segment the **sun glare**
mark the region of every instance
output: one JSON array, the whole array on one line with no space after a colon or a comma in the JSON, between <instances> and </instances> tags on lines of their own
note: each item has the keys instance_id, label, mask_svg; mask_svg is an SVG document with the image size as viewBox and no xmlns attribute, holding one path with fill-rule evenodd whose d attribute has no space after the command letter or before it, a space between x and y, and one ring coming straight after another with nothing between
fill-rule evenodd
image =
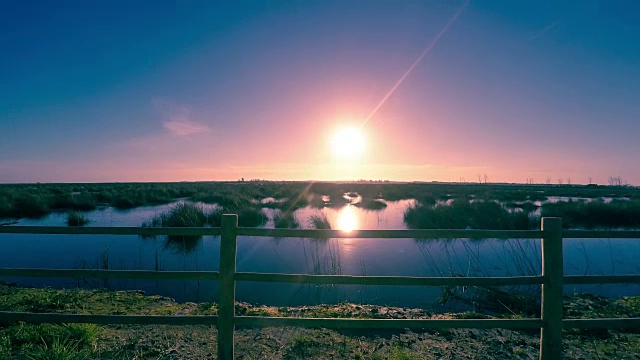
<instances>
[{"instance_id":1,"label":"sun glare","mask_svg":"<svg viewBox=\"0 0 640 360\"><path fill-rule=\"evenodd\" d=\"M337 216L337 229L348 233L358 228L358 219L352 205L347 205L341 209Z\"/></svg>"},{"instance_id":2,"label":"sun glare","mask_svg":"<svg viewBox=\"0 0 640 360\"><path fill-rule=\"evenodd\" d=\"M362 130L356 127L343 127L336 131L331 139L331 147L336 158L348 160L351 159L355 159L359 157L363 154L365 146L365 138Z\"/></svg>"}]
</instances>

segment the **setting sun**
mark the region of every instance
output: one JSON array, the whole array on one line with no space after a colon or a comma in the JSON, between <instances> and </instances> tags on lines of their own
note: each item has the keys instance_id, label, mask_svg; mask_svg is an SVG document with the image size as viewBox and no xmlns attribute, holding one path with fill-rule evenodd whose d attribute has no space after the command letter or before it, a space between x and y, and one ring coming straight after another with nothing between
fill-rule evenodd
<instances>
[{"instance_id":1,"label":"setting sun","mask_svg":"<svg viewBox=\"0 0 640 360\"><path fill-rule=\"evenodd\" d=\"M357 158L363 154L365 146L365 137L363 131L356 127L342 127L336 131L331 139L331 148L336 158L341 159L352 159Z\"/></svg>"}]
</instances>

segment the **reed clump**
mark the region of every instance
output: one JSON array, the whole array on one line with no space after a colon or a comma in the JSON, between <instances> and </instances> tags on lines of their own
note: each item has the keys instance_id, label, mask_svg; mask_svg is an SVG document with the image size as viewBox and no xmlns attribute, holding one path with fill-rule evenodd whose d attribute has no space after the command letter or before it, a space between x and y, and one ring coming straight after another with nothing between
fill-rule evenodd
<instances>
[{"instance_id":1,"label":"reed clump","mask_svg":"<svg viewBox=\"0 0 640 360\"><path fill-rule=\"evenodd\" d=\"M312 229L325 230L329 230L332 228L330 223L327 217L324 213L316 213L318 214L314 214L309 217L309 225Z\"/></svg>"},{"instance_id":2,"label":"reed clump","mask_svg":"<svg viewBox=\"0 0 640 360\"><path fill-rule=\"evenodd\" d=\"M467 228L476 229L519 230L532 229L537 227L538 219L523 212L510 212L497 202L480 200L471 202L463 199L455 199L450 202L433 205L416 204L407 208L404 214L404 222L410 229L463 229Z\"/></svg>"},{"instance_id":3,"label":"reed clump","mask_svg":"<svg viewBox=\"0 0 640 360\"><path fill-rule=\"evenodd\" d=\"M70 211L67 215L67 224L68 226L72 226L79 227L87 225L90 221L90 220L81 213L77 211Z\"/></svg>"},{"instance_id":4,"label":"reed clump","mask_svg":"<svg viewBox=\"0 0 640 360\"><path fill-rule=\"evenodd\" d=\"M300 225L294 215L290 212L278 212L273 216L274 224L274 228L288 228L292 229L299 228Z\"/></svg>"},{"instance_id":5,"label":"reed clump","mask_svg":"<svg viewBox=\"0 0 640 360\"><path fill-rule=\"evenodd\" d=\"M542 217L562 217L564 228L636 228L640 227L640 201L636 200L614 200L608 203L600 200L594 200L590 201L573 201L550 203L543 204L541 210Z\"/></svg>"},{"instance_id":6,"label":"reed clump","mask_svg":"<svg viewBox=\"0 0 640 360\"><path fill-rule=\"evenodd\" d=\"M386 203L380 200L376 199L364 199L360 202L353 205L367 210L371 210L376 211L385 209L388 205Z\"/></svg>"}]
</instances>

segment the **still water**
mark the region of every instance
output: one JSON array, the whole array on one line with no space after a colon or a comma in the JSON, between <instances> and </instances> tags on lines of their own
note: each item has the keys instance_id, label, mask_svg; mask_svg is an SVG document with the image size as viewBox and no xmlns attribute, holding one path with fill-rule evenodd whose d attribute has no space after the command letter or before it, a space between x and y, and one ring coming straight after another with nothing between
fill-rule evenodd
<instances>
[{"instance_id":1,"label":"still water","mask_svg":"<svg viewBox=\"0 0 640 360\"><path fill-rule=\"evenodd\" d=\"M361 275L435 276L507 276L540 274L541 253L539 240L464 240L368 239L279 239L259 237L238 237L237 271L253 272ZM219 267L219 252L220 238L207 236L192 244L169 242L163 237L143 239L137 236L89 235L52 235L0 234L0 267L17 268L93 268L157 270L188 270L217 271ZM239 282L237 288L237 301L278 306L327 303L350 302L411 307L416 306L434 307L443 291L438 287L379 286L344 285L340 286L295 285L273 283ZM640 274L640 240L616 239L568 239L564 241L564 273L574 275ZM76 287L106 287L112 289L140 289L148 293L172 297L179 301L216 301L218 296L217 281L191 281L103 280L21 278L1 278L29 286ZM309 228L308 218L313 214L324 213L334 228L347 231L357 229L404 229L403 212L414 200L387 202L388 207L379 211L370 211L350 205L338 209L324 208L320 210L308 207L297 210L294 215L303 228ZM89 226L136 226L171 208L172 204L121 211L108 207L84 213L91 221ZM589 292L606 296L640 295L640 285L565 286L565 293ZM16 225L66 226L66 213L54 213L40 219L20 219ZM277 210L264 208L270 219ZM274 227L271 219L265 227Z\"/></svg>"}]
</instances>

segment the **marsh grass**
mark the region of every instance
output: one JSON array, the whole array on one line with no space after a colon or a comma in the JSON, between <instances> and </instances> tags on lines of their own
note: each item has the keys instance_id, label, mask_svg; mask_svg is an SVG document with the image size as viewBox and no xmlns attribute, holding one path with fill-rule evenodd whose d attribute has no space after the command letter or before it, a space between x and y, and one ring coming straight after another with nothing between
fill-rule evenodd
<instances>
[{"instance_id":1,"label":"marsh grass","mask_svg":"<svg viewBox=\"0 0 640 360\"><path fill-rule=\"evenodd\" d=\"M205 211L202 207L190 202L180 202L164 213L160 214L148 221L143 223L141 227L193 227L220 226L222 213L220 209L209 212ZM197 247L203 236L186 236L170 235L165 237L164 247L177 253L186 254L193 252Z\"/></svg>"},{"instance_id":2,"label":"marsh grass","mask_svg":"<svg viewBox=\"0 0 640 360\"><path fill-rule=\"evenodd\" d=\"M544 201L550 196L562 196L592 198L605 197L639 199L639 188L620 186L575 186L504 184L486 184L408 183L404 184L376 182L348 183L287 182L248 181L242 182L142 183L66 184L0 184L0 218L40 217L54 211L65 210L88 211L104 205L124 210L141 206L163 204L182 199L217 204L230 212L251 206L252 201L270 197L287 200L265 206L290 211L307 206L312 198L326 195L332 199L331 207L340 207L349 201L342 198L344 194L357 194L363 198L372 199L382 198L388 201L415 199L426 205L430 204L432 199L453 198L495 200L503 202Z\"/></svg>"},{"instance_id":3,"label":"marsh grass","mask_svg":"<svg viewBox=\"0 0 640 360\"><path fill-rule=\"evenodd\" d=\"M243 227L254 227L263 226L268 222L268 217L261 208L253 207L246 208L240 209L236 211L238 218L238 226Z\"/></svg>"},{"instance_id":4,"label":"marsh grass","mask_svg":"<svg viewBox=\"0 0 640 360\"><path fill-rule=\"evenodd\" d=\"M90 221L90 220L81 213L80 213L76 211L70 211L67 215L67 225L70 226L75 227L79 227L87 225Z\"/></svg>"},{"instance_id":5,"label":"marsh grass","mask_svg":"<svg viewBox=\"0 0 640 360\"><path fill-rule=\"evenodd\" d=\"M579 201L574 201L550 203L543 204L541 210L542 217L561 217L565 228L640 228L640 201L636 200L614 200L608 203L600 200L594 200L589 202Z\"/></svg>"},{"instance_id":6,"label":"marsh grass","mask_svg":"<svg viewBox=\"0 0 640 360\"><path fill-rule=\"evenodd\" d=\"M301 227L300 226L293 213L289 212L278 212L273 216L274 226L276 228L289 228L293 229Z\"/></svg>"},{"instance_id":7,"label":"marsh grass","mask_svg":"<svg viewBox=\"0 0 640 360\"><path fill-rule=\"evenodd\" d=\"M361 202L354 204L354 206L370 210L376 211L385 209L388 205L386 203L380 200L376 199L363 199Z\"/></svg>"},{"instance_id":8,"label":"marsh grass","mask_svg":"<svg viewBox=\"0 0 640 360\"><path fill-rule=\"evenodd\" d=\"M317 213L310 216L309 217L309 225L311 229L316 229L320 230L322 229L326 229L330 230L332 228L330 223L325 213Z\"/></svg>"},{"instance_id":9,"label":"marsh grass","mask_svg":"<svg viewBox=\"0 0 640 360\"><path fill-rule=\"evenodd\" d=\"M158 215L147 222L143 223L142 227L193 227L216 226L220 226L220 221L221 211L206 212L202 207L190 202L181 202L171 208L166 212Z\"/></svg>"},{"instance_id":10,"label":"marsh grass","mask_svg":"<svg viewBox=\"0 0 640 360\"><path fill-rule=\"evenodd\" d=\"M510 212L500 204L494 201L487 201L481 200L472 202L461 199L455 199L448 203L440 203L436 205L425 205L420 203L407 207L404 213L404 221L408 228L413 229L463 229L468 228L475 229L520 230L533 229L538 226L538 219L523 212Z\"/></svg>"},{"instance_id":11,"label":"marsh grass","mask_svg":"<svg viewBox=\"0 0 640 360\"><path fill-rule=\"evenodd\" d=\"M206 211L200 206L191 202L183 201L174 206L167 211L156 216L150 220L143 223L141 227L220 227L223 213L227 212L226 209L218 208L211 211ZM164 247L177 253L186 254L193 252L197 247L203 236L190 236L170 235L165 238ZM262 226L268 221L268 217L261 209L254 207L250 207L237 210L235 212L238 216L238 226L243 227L249 227Z\"/></svg>"},{"instance_id":12,"label":"marsh grass","mask_svg":"<svg viewBox=\"0 0 640 360\"><path fill-rule=\"evenodd\" d=\"M35 218L42 217L50 212L50 208L47 202L42 198L37 196L31 195L25 195L15 199L12 208L13 216L20 218L20 217Z\"/></svg>"}]
</instances>

